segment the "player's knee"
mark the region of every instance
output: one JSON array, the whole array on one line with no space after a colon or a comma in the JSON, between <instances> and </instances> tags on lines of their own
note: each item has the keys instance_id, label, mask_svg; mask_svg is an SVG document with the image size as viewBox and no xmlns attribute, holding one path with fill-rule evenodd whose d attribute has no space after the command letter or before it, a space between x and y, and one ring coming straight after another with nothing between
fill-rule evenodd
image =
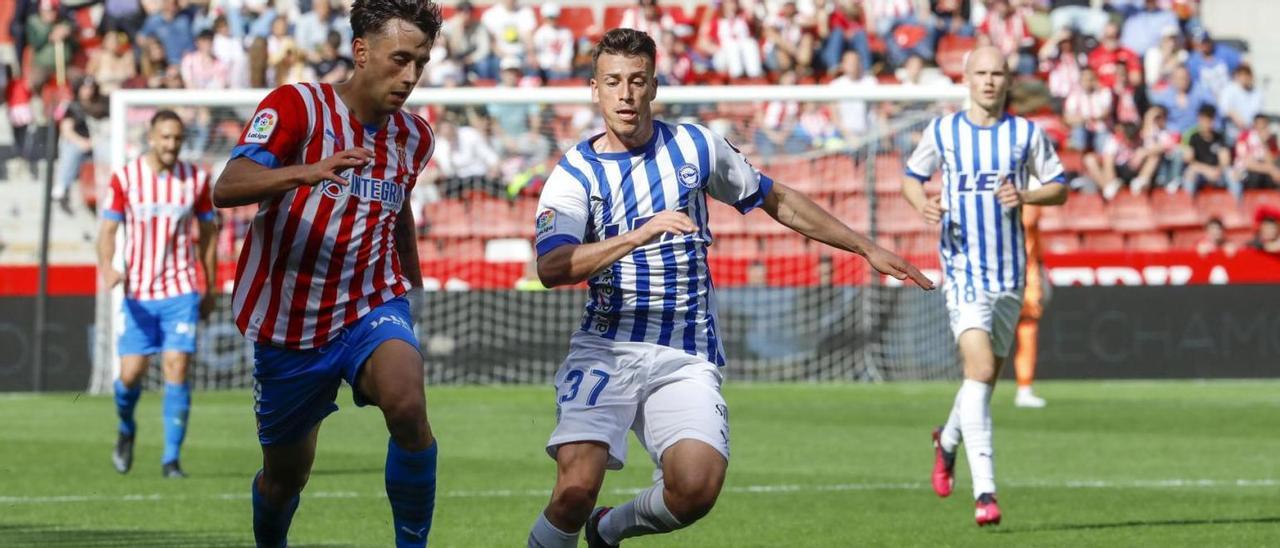
<instances>
[{"instance_id":1,"label":"player's knee","mask_svg":"<svg viewBox=\"0 0 1280 548\"><path fill-rule=\"evenodd\" d=\"M143 375L142 371L121 370L119 379L123 386L128 389L132 389L139 385Z\"/></svg>"},{"instance_id":2,"label":"player's knee","mask_svg":"<svg viewBox=\"0 0 1280 548\"><path fill-rule=\"evenodd\" d=\"M668 509L681 524L688 525L700 519L709 513L717 501L721 486L720 481L715 479L713 473L695 478L687 478L677 481L667 481L665 487Z\"/></svg>"},{"instance_id":3,"label":"player's knee","mask_svg":"<svg viewBox=\"0 0 1280 548\"><path fill-rule=\"evenodd\" d=\"M586 481L562 481L556 485L549 508L554 520L560 523L574 525L578 527L585 523L595 505L599 492L599 486Z\"/></svg>"},{"instance_id":4,"label":"player's knee","mask_svg":"<svg viewBox=\"0 0 1280 548\"><path fill-rule=\"evenodd\" d=\"M262 486L268 499L274 501L285 501L300 493L309 481L310 470L295 469L283 469L281 470L265 470L262 476Z\"/></svg>"},{"instance_id":5,"label":"player's knee","mask_svg":"<svg viewBox=\"0 0 1280 548\"><path fill-rule=\"evenodd\" d=\"M389 398L380 405L382 409L389 432L396 443L405 448L411 448L428 443L429 434L427 426L425 401L421 398L404 397L406 398Z\"/></svg>"}]
</instances>

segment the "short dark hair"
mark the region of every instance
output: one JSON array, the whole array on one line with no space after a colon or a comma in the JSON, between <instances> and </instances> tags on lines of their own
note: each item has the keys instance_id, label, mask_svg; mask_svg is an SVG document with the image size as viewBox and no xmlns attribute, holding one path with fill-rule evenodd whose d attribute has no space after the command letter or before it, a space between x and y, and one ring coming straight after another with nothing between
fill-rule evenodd
<instances>
[{"instance_id":1,"label":"short dark hair","mask_svg":"<svg viewBox=\"0 0 1280 548\"><path fill-rule=\"evenodd\" d=\"M1220 228L1224 228L1224 224L1220 217L1216 216L1212 216L1206 221L1206 226L1212 226L1216 225Z\"/></svg>"},{"instance_id":2,"label":"short dark hair","mask_svg":"<svg viewBox=\"0 0 1280 548\"><path fill-rule=\"evenodd\" d=\"M1248 63L1241 63L1235 70L1233 74L1238 76L1242 74L1250 76L1253 76L1253 71L1251 67Z\"/></svg>"},{"instance_id":3,"label":"short dark hair","mask_svg":"<svg viewBox=\"0 0 1280 548\"><path fill-rule=\"evenodd\" d=\"M158 123L165 121L176 121L185 128L185 124L180 116L175 111L168 109L163 109L156 112L152 117L149 126L153 130Z\"/></svg>"},{"instance_id":4,"label":"short dark hair","mask_svg":"<svg viewBox=\"0 0 1280 548\"><path fill-rule=\"evenodd\" d=\"M653 39L646 33L634 29L618 28L606 32L592 54L592 74L595 74L599 57L604 54L608 54L628 56L644 56L648 58L652 65L656 65L656 45Z\"/></svg>"},{"instance_id":5,"label":"short dark hair","mask_svg":"<svg viewBox=\"0 0 1280 548\"><path fill-rule=\"evenodd\" d=\"M1216 118L1217 114L1217 110L1215 106L1211 104L1202 104L1197 111L1198 116L1212 118Z\"/></svg>"},{"instance_id":6,"label":"short dark hair","mask_svg":"<svg viewBox=\"0 0 1280 548\"><path fill-rule=\"evenodd\" d=\"M214 31L211 29L205 29L198 33L196 37L196 41L203 40L207 40L212 41L215 35Z\"/></svg>"},{"instance_id":7,"label":"short dark hair","mask_svg":"<svg viewBox=\"0 0 1280 548\"><path fill-rule=\"evenodd\" d=\"M381 32L389 21L396 19L402 19L415 25L427 36L429 41L434 42L440 31L442 23L440 7L432 0L355 0L350 12L350 23L355 37L367 37L371 34Z\"/></svg>"}]
</instances>

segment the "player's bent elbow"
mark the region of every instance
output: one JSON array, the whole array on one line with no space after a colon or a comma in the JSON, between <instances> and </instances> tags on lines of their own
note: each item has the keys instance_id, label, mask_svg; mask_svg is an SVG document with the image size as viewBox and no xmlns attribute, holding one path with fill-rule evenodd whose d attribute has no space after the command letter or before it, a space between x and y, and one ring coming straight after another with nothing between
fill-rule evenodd
<instances>
[{"instance_id":1,"label":"player's bent elbow","mask_svg":"<svg viewBox=\"0 0 1280 548\"><path fill-rule=\"evenodd\" d=\"M574 279L572 272L572 265L570 258L573 246L566 245L552 250L537 258L537 273L542 284L549 288L566 285L572 285L582 280Z\"/></svg>"},{"instance_id":2,"label":"player's bent elbow","mask_svg":"<svg viewBox=\"0 0 1280 548\"><path fill-rule=\"evenodd\" d=\"M214 206L218 208L229 208L244 205L239 202L234 195L233 187L237 184L224 173L213 186L211 194L211 200Z\"/></svg>"}]
</instances>

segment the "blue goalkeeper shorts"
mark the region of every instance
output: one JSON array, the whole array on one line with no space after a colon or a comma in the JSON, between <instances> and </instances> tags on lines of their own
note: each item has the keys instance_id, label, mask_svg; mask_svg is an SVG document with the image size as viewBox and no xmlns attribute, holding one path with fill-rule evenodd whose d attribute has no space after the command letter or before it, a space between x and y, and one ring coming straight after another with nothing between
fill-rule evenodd
<instances>
[{"instance_id":1,"label":"blue goalkeeper shorts","mask_svg":"<svg viewBox=\"0 0 1280 548\"><path fill-rule=\"evenodd\" d=\"M125 299L122 306L124 319L123 328L118 339L117 352L118 356L139 355L150 355L165 351L176 351L190 354L196 351L196 332L199 315L200 294L190 293L171 298L148 300Z\"/></svg>"},{"instance_id":2,"label":"blue goalkeeper shorts","mask_svg":"<svg viewBox=\"0 0 1280 548\"><path fill-rule=\"evenodd\" d=\"M355 388L358 376L365 362L378 346L389 340L401 340L419 349L419 344L414 332L409 302L402 296L381 305L341 331L336 338L322 346L305 350L293 350L260 343L255 344L254 396L259 439L262 446L293 442L304 437L323 419L338 409L335 401L340 383L344 380L353 387L353 401L359 407L370 403Z\"/></svg>"}]
</instances>

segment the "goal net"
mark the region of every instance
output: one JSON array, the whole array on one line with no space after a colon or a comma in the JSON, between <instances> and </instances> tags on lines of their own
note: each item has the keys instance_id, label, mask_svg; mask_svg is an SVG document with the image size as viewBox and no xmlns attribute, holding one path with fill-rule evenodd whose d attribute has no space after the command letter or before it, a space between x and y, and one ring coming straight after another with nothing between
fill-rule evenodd
<instances>
[{"instance_id":1,"label":"goal net","mask_svg":"<svg viewBox=\"0 0 1280 548\"><path fill-rule=\"evenodd\" d=\"M438 138L437 155L410 195L419 221L418 248L428 292L427 316L417 319L430 383L547 383L564 357L570 333L578 327L587 296L584 288L545 290L536 281L531 243L538 190L562 152L604 128L585 86L569 88L419 88L408 104L432 123ZM959 376L941 292L924 292L872 274L860 258L805 239L756 211L743 217L726 204L711 203L710 216L714 240L709 255L730 379L771 381L938 379ZM701 123L732 140L766 175L805 192L848 224L913 261L939 282L936 227L925 224L898 192L904 163L929 118L959 108L965 92L956 86L828 85L667 87L660 90L654 116L665 120ZM117 167L144 150L147 122L158 108L175 109L189 125L182 157L219 174L244 124L268 90L196 91L122 90L111 95L112 161ZM219 270L220 308L199 328L198 351L189 376L197 389L238 388L252 386L253 351L233 323L229 297L236 258L256 205L220 211ZM92 391L107 391L118 369L114 343L120 327L120 291L98 292L97 334ZM161 376L154 370L147 381L158 386Z\"/></svg>"}]
</instances>

